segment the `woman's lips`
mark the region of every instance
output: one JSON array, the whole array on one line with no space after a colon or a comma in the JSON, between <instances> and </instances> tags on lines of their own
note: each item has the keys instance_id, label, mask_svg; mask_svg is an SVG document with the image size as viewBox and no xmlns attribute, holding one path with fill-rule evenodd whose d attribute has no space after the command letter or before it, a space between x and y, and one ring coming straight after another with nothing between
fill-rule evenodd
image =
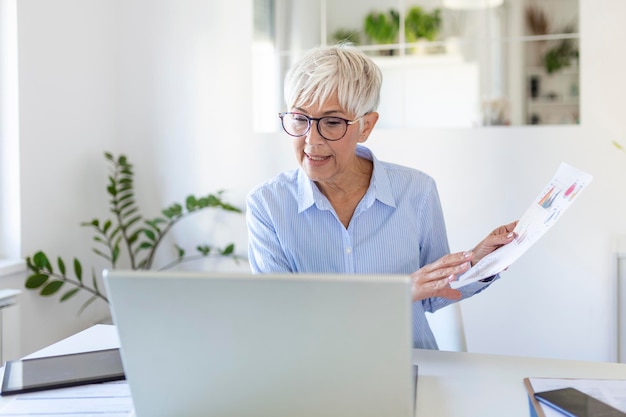
<instances>
[{"instance_id":1,"label":"woman's lips","mask_svg":"<svg viewBox=\"0 0 626 417\"><path fill-rule=\"evenodd\" d=\"M315 155L307 154L306 153L307 158L312 161L316 162L320 162L326 160L330 158L330 156Z\"/></svg>"}]
</instances>

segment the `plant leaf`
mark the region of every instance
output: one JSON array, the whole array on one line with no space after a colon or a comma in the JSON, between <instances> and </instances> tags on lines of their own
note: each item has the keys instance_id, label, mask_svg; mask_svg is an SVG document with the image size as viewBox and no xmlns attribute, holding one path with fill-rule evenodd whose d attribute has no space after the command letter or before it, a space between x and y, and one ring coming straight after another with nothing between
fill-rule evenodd
<instances>
[{"instance_id":1,"label":"plant leaf","mask_svg":"<svg viewBox=\"0 0 626 417\"><path fill-rule=\"evenodd\" d=\"M34 272L36 272L38 271L37 267L36 267L31 259L31 257L27 257L26 260L26 261L28 268Z\"/></svg>"},{"instance_id":2,"label":"plant leaf","mask_svg":"<svg viewBox=\"0 0 626 417\"><path fill-rule=\"evenodd\" d=\"M112 253L112 257L111 261L113 265L115 265L119 257L120 251L120 249L118 245L116 245L113 249Z\"/></svg>"},{"instance_id":3,"label":"plant leaf","mask_svg":"<svg viewBox=\"0 0 626 417\"><path fill-rule=\"evenodd\" d=\"M133 195L131 194L129 194L119 199L119 201L118 201L121 205L120 204L119 210L122 211L129 207L133 206L135 203L134 199L133 201L132 199ZM121 204L124 200L129 199L130 198L131 200L126 202L123 204Z\"/></svg>"},{"instance_id":4,"label":"plant leaf","mask_svg":"<svg viewBox=\"0 0 626 417\"><path fill-rule=\"evenodd\" d=\"M176 244L174 244L175 249L177 250L178 258L179 259L183 258L185 255L185 250L181 247Z\"/></svg>"},{"instance_id":5,"label":"plant leaf","mask_svg":"<svg viewBox=\"0 0 626 417\"><path fill-rule=\"evenodd\" d=\"M44 286L40 292L41 296L49 296L54 294L63 286L64 282L65 281L57 280L53 280Z\"/></svg>"},{"instance_id":6,"label":"plant leaf","mask_svg":"<svg viewBox=\"0 0 626 417\"><path fill-rule=\"evenodd\" d=\"M141 215L138 215L126 223L125 227L128 228L135 223L140 220L141 220Z\"/></svg>"},{"instance_id":7,"label":"plant leaf","mask_svg":"<svg viewBox=\"0 0 626 417\"><path fill-rule=\"evenodd\" d=\"M98 284L97 280L97 277L95 271L92 270L92 284L94 289L98 294L99 292Z\"/></svg>"},{"instance_id":8,"label":"plant leaf","mask_svg":"<svg viewBox=\"0 0 626 417\"><path fill-rule=\"evenodd\" d=\"M33 256L33 261L36 267L40 269L44 269L52 273L52 268L50 263L47 257L44 252L40 251Z\"/></svg>"},{"instance_id":9,"label":"plant leaf","mask_svg":"<svg viewBox=\"0 0 626 417\"><path fill-rule=\"evenodd\" d=\"M186 207L188 211L192 211L196 209L198 206L198 202L195 196L191 195L187 197L186 202Z\"/></svg>"},{"instance_id":10,"label":"plant leaf","mask_svg":"<svg viewBox=\"0 0 626 417\"><path fill-rule=\"evenodd\" d=\"M111 257L108 255L99 250L94 248L92 251L99 256L105 259L110 262L111 261Z\"/></svg>"},{"instance_id":11,"label":"plant leaf","mask_svg":"<svg viewBox=\"0 0 626 417\"><path fill-rule=\"evenodd\" d=\"M209 252L210 254L211 248L207 245L200 245L196 247L197 251L199 252L204 256L208 256Z\"/></svg>"},{"instance_id":12,"label":"plant leaf","mask_svg":"<svg viewBox=\"0 0 626 417\"><path fill-rule=\"evenodd\" d=\"M138 246L137 251L145 249L150 249L154 246L152 243L148 242L143 242Z\"/></svg>"},{"instance_id":13,"label":"plant leaf","mask_svg":"<svg viewBox=\"0 0 626 417\"><path fill-rule=\"evenodd\" d=\"M80 291L80 287L76 287L64 293L60 299L60 302L63 302L74 296L74 295Z\"/></svg>"},{"instance_id":14,"label":"plant leaf","mask_svg":"<svg viewBox=\"0 0 626 417\"><path fill-rule=\"evenodd\" d=\"M142 228L138 228L140 229L135 230L128 238L131 243L136 241L139 237L144 231L144 229Z\"/></svg>"},{"instance_id":15,"label":"plant leaf","mask_svg":"<svg viewBox=\"0 0 626 417\"><path fill-rule=\"evenodd\" d=\"M44 284L48 279L50 275L44 274L34 274L30 276L29 276L26 281L25 283L25 287L29 289L34 289L38 288Z\"/></svg>"},{"instance_id":16,"label":"plant leaf","mask_svg":"<svg viewBox=\"0 0 626 417\"><path fill-rule=\"evenodd\" d=\"M182 207L180 204L176 203L163 210L162 213L165 216L169 219L171 219L175 217L179 217L182 213Z\"/></svg>"},{"instance_id":17,"label":"plant leaf","mask_svg":"<svg viewBox=\"0 0 626 417\"><path fill-rule=\"evenodd\" d=\"M231 243L231 244L226 247L221 253L223 255L229 255L233 253L234 251L235 245Z\"/></svg>"},{"instance_id":18,"label":"plant leaf","mask_svg":"<svg viewBox=\"0 0 626 417\"><path fill-rule=\"evenodd\" d=\"M91 297L81 306L81 307L78 312L77 315L79 315L92 303L99 297L95 295Z\"/></svg>"},{"instance_id":19,"label":"plant leaf","mask_svg":"<svg viewBox=\"0 0 626 417\"><path fill-rule=\"evenodd\" d=\"M151 230L147 229L143 229L143 231L146 237L152 241L156 241L156 237L155 233Z\"/></svg>"},{"instance_id":20,"label":"plant leaf","mask_svg":"<svg viewBox=\"0 0 626 417\"><path fill-rule=\"evenodd\" d=\"M66 272L65 264L64 263L61 257L58 257L58 265L61 275L65 276Z\"/></svg>"},{"instance_id":21,"label":"plant leaf","mask_svg":"<svg viewBox=\"0 0 626 417\"><path fill-rule=\"evenodd\" d=\"M100 237L99 236L95 236L94 235L93 240L100 243L106 244L106 241Z\"/></svg>"},{"instance_id":22,"label":"plant leaf","mask_svg":"<svg viewBox=\"0 0 626 417\"><path fill-rule=\"evenodd\" d=\"M81 264L77 258L74 258L74 271L75 275L79 282L82 282L82 266Z\"/></svg>"}]
</instances>

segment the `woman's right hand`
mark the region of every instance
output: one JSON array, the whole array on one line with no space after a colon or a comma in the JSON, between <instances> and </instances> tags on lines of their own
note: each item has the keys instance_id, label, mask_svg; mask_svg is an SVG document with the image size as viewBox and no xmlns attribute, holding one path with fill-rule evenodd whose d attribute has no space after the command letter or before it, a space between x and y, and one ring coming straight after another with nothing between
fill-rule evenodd
<instances>
[{"instance_id":1,"label":"woman's right hand","mask_svg":"<svg viewBox=\"0 0 626 417\"><path fill-rule=\"evenodd\" d=\"M473 257L473 252L460 252L446 255L436 261L421 268L410 275L412 279L412 297L413 301L421 300L433 297L440 297L457 300L462 296L460 291L450 287L450 282L456 280L457 276L464 273L470 268Z\"/></svg>"}]
</instances>

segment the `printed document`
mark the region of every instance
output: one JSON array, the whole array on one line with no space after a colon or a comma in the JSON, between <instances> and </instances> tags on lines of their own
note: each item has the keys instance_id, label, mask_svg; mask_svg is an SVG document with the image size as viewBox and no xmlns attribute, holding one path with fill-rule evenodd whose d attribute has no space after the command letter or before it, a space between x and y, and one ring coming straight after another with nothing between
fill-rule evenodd
<instances>
[{"instance_id":1,"label":"printed document","mask_svg":"<svg viewBox=\"0 0 626 417\"><path fill-rule=\"evenodd\" d=\"M499 248L482 259L465 273L459 276L457 280L451 283L451 288L459 288L482 279L489 277L501 272L512 264L548 231L557 221L564 212L578 196L583 189L593 180L591 175L569 165L562 163L552 179L539 194L519 221L514 231L517 235L512 242Z\"/></svg>"}]
</instances>

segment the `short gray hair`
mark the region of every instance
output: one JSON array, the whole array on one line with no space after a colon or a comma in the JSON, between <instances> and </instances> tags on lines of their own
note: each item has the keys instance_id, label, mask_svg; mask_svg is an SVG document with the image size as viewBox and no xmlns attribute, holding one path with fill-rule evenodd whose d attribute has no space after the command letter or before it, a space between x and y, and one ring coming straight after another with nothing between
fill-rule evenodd
<instances>
[{"instance_id":1,"label":"short gray hair","mask_svg":"<svg viewBox=\"0 0 626 417\"><path fill-rule=\"evenodd\" d=\"M357 117L370 112L376 111L380 100L380 90L382 82L382 74L379 68L370 58L360 51L346 44L341 45L318 47L309 51L292 66L285 77L284 96L288 109L321 104L336 93L342 110L353 113Z\"/></svg>"}]
</instances>

